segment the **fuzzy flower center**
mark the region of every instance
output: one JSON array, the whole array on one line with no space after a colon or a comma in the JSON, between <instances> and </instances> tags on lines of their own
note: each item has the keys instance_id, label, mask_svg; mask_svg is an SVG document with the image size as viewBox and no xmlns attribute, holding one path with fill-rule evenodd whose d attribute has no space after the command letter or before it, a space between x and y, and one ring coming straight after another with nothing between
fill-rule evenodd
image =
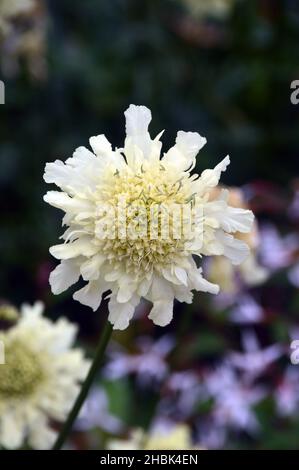
<instances>
[{"instance_id":1,"label":"fuzzy flower center","mask_svg":"<svg viewBox=\"0 0 299 470\"><path fill-rule=\"evenodd\" d=\"M113 235L104 239L101 249L106 255L110 263L125 263L127 272L149 271L155 266L172 264L174 255L185 255L185 244L188 237L184 226L190 223L193 199L190 193L190 184L188 176L168 175L162 164L145 169L143 164L138 170L129 168L106 175L104 184L99 187L96 196L101 215L95 222L95 233L99 234L99 227L103 222L103 212L108 233ZM107 211L103 211L103 207L108 207Z\"/></svg>"},{"instance_id":2,"label":"fuzzy flower center","mask_svg":"<svg viewBox=\"0 0 299 470\"><path fill-rule=\"evenodd\" d=\"M29 395L33 392L43 379L43 370L37 356L25 345L18 341L13 341L5 347L5 364L0 365L0 398L16 398Z\"/></svg>"}]
</instances>

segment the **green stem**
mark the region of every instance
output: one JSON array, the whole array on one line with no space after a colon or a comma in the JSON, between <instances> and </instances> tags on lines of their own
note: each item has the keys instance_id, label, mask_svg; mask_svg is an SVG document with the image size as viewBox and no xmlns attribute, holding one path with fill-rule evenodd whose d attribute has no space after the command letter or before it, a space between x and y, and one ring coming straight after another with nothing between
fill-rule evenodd
<instances>
[{"instance_id":1,"label":"green stem","mask_svg":"<svg viewBox=\"0 0 299 470\"><path fill-rule=\"evenodd\" d=\"M67 438L72 429L73 424L76 419L85 400L103 359L104 354L112 333L112 325L107 321L99 341L96 351L94 359L88 374L83 384L80 392L72 409L69 414L67 419L61 430L53 447L52 450L60 450Z\"/></svg>"}]
</instances>

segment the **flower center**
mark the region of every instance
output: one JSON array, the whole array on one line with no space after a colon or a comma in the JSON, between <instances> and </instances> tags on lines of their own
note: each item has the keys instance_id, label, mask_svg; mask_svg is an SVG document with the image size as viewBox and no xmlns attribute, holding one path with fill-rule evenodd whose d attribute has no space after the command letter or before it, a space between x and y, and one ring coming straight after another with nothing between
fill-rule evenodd
<instances>
[{"instance_id":1,"label":"flower center","mask_svg":"<svg viewBox=\"0 0 299 470\"><path fill-rule=\"evenodd\" d=\"M153 268L173 262L173 256L185 255L186 234L184 230L186 215L190 223L190 210L192 210L192 201L189 176L169 175L161 164L145 169L141 166L138 171L129 167L125 169L105 176L105 184L99 187L96 198L101 215L104 205L108 208L105 214L106 233L113 234L104 239L100 250L107 255L107 259L112 263L125 263L127 272L149 271ZM99 216L95 223L95 232L98 239L99 229L103 222L103 217Z\"/></svg>"},{"instance_id":2,"label":"flower center","mask_svg":"<svg viewBox=\"0 0 299 470\"><path fill-rule=\"evenodd\" d=\"M0 365L0 398L15 398L30 395L36 388L43 379L43 371L40 362L34 353L24 344L18 341L13 341L5 347L5 364Z\"/></svg>"}]
</instances>

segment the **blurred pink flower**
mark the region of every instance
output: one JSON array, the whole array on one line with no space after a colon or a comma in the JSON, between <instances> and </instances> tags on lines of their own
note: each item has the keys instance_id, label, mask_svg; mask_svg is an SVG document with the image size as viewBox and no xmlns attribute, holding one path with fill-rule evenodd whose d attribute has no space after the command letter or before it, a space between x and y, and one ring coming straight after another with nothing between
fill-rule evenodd
<instances>
[{"instance_id":1,"label":"blurred pink flower","mask_svg":"<svg viewBox=\"0 0 299 470\"><path fill-rule=\"evenodd\" d=\"M288 212L290 217L294 220L299 219L299 191L298 188L295 192L293 200L289 208Z\"/></svg>"},{"instance_id":2,"label":"blurred pink flower","mask_svg":"<svg viewBox=\"0 0 299 470\"><path fill-rule=\"evenodd\" d=\"M276 344L270 346L263 349L261 348L256 336L252 331L246 331L242 336L242 343L244 352L232 352L228 354L228 363L239 370L246 373L245 380L248 381L252 381L265 372L269 365L271 364L284 354L285 349L282 345Z\"/></svg>"},{"instance_id":3,"label":"blurred pink flower","mask_svg":"<svg viewBox=\"0 0 299 470\"><path fill-rule=\"evenodd\" d=\"M262 227L260 233L260 253L262 262L265 266L273 271L287 267L293 262L293 256L299 245L298 235L292 233L285 236L281 236L275 226L271 224L267 224Z\"/></svg>"},{"instance_id":4,"label":"blurred pink flower","mask_svg":"<svg viewBox=\"0 0 299 470\"><path fill-rule=\"evenodd\" d=\"M157 381L159 382L164 379L168 372L168 365L166 359L167 356L174 347L174 341L172 337L168 335L162 337L155 342L151 338L145 337L139 338L137 345L139 351L135 354L131 354L124 351L113 351L110 355L110 360L105 369L105 376L110 379L116 379L133 373L137 374L137 379L142 385L146 385L152 381Z\"/></svg>"},{"instance_id":5,"label":"blurred pink flower","mask_svg":"<svg viewBox=\"0 0 299 470\"><path fill-rule=\"evenodd\" d=\"M252 407L266 396L266 391L263 387L250 385L244 382L228 364L224 363L212 372L207 375L205 379L205 383L208 394L214 399L214 403L211 416L216 427L231 428L237 430L244 430L254 432L258 430L258 423Z\"/></svg>"},{"instance_id":6,"label":"blurred pink flower","mask_svg":"<svg viewBox=\"0 0 299 470\"><path fill-rule=\"evenodd\" d=\"M245 294L240 296L236 305L231 311L230 316L230 320L235 323L243 324L250 323L257 323L261 322L264 318L264 313L263 309L250 294Z\"/></svg>"},{"instance_id":7,"label":"blurred pink flower","mask_svg":"<svg viewBox=\"0 0 299 470\"><path fill-rule=\"evenodd\" d=\"M168 380L166 383L167 394L160 402L158 409L159 413L166 415L174 415L180 418L180 419L189 417L193 413L195 405L203 392L203 387L197 374L191 370L176 372L170 375Z\"/></svg>"},{"instance_id":8,"label":"blurred pink flower","mask_svg":"<svg viewBox=\"0 0 299 470\"><path fill-rule=\"evenodd\" d=\"M248 388L243 387L240 383L236 383L233 387L225 391L217 397L212 414L214 420L217 426L227 426L237 430L245 430L249 432L257 432L259 425L252 407L266 396L266 392L262 387Z\"/></svg>"},{"instance_id":9,"label":"blurred pink flower","mask_svg":"<svg viewBox=\"0 0 299 470\"><path fill-rule=\"evenodd\" d=\"M202 422L199 423L198 440L205 447L210 450L217 449L221 449L224 447L227 437L227 432L225 427L216 426L214 422L211 419L206 422L203 425Z\"/></svg>"},{"instance_id":10,"label":"blurred pink flower","mask_svg":"<svg viewBox=\"0 0 299 470\"><path fill-rule=\"evenodd\" d=\"M285 373L283 378L276 390L274 396L276 404L277 411L279 415L284 416L290 416L299 411L299 369L293 366L289 366Z\"/></svg>"},{"instance_id":11,"label":"blurred pink flower","mask_svg":"<svg viewBox=\"0 0 299 470\"><path fill-rule=\"evenodd\" d=\"M99 428L114 434L121 432L123 428L122 422L116 417L111 414L109 410L109 405L108 398L104 390L100 387L94 387L91 391L82 408L75 425L76 429L80 431L87 431L95 428Z\"/></svg>"},{"instance_id":12,"label":"blurred pink flower","mask_svg":"<svg viewBox=\"0 0 299 470\"><path fill-rule=\"evenodd\" d=\"M295 287L299 288L299 262L295 264L288 273L288 276L289 280Z\"/></svg>"}]
</instances>

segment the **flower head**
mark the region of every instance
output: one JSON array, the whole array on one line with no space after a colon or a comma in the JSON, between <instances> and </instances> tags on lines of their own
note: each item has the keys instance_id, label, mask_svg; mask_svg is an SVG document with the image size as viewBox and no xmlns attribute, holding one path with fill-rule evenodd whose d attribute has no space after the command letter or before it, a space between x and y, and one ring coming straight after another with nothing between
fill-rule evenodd
<instances>
[{"instance_id":1,"label":"flower head","mask_svg":"<svg viewBox=\"0 0 299 470\"><path fill-rule=\"evenodd\" d=\"M229 206L227 202L228 192L223 191L211 201L209 194L218 184L221 174L230 162L228 156L212 170L206 170L200 175L190 173L196 163L196 156L207 140L194 132L178 132L175 145L160 158L161 149L160 134L153 141L148 131L152 113L146 107L131 105L125 113L127 134L124 149L114 149L103 134L92 138L90 142L93 152L80 146L65 163L58 160L46 165L44 178L47 183L55 183L62 191L49 191L44 198L46 202L64 211L63 224L68 227L62 237L64 243L52 247L49 252L62 262L50 275L50 283L54 294L59 294L78 281L81 275L88 284L74 294L74 299L96 310L100 304L103 293L110 290L109 319L116 329L126 329L142 296L154 304L149 316L157 325L166 326L172 319L174 297L183 302L192 303L192 290L218 293L219 287L202 278L202 269L195 263L194 255L198 260L204 255L224 255L234 264L240 264L248 255L248 245L243 241L233 237L234 232L246 233L251 230L253 215L251 211Z\"/></svg>"},{"instance_id":2,"label":"flower head","mask_svg":"<svg viewBox=\"0 0 299 470\"><path fill-rule=\"evenodd\" d=\"M0 340L5 346L5 363L0 365L0 446L9 449L16 449L27 443L31 448L42 449L50 447L55 438L55 433L50 426L50 420L63 421L77 395L80 381L85 378L89 364L83 357L81 350L71 349L76 333L76 327L63 318L55 324L42 316L43 305L38 302L32 307L26 305L22 307L18 323L6 331L0 331Z\"/></svg>"}]
</instances>

